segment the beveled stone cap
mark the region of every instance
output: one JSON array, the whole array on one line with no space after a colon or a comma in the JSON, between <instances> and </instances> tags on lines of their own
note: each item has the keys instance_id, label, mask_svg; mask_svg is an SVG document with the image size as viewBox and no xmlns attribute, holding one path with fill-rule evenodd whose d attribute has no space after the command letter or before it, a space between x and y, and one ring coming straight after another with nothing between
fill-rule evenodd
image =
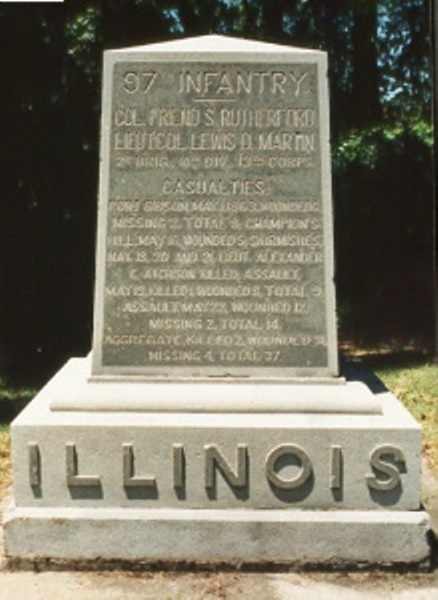
<instances>
[{"instance_id":1,"label":"beveled stone cap","mask_svg":"<svg viewBox=\"0 0 438 600\"><path fill-rule=\"evenodd\" d=\"M270 43L214 34L199 36L169 41L129 47L105 51L108 53L133 52L131 53L144 52L179 52L196 53L200 52L205 53L211 52L218 53L255 53L262 52L263 54L270 53L293 53L302 56L311 54L326 55L324 51Z\"/></svg>"}]
</instances>

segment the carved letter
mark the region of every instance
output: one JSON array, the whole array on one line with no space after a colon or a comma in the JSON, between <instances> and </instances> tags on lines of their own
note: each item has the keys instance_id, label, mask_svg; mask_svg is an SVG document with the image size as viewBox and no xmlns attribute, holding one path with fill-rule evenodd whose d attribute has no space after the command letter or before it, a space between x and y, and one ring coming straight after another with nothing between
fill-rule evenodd
<instances>
[{"instance_id":1,"label":"carved letter","mask_svg":"<svg viewBox=\"0 0 438 600\"><path fill-rule=\"evenodd\" d=\"M394 462L404 463L405 459L402 450L397 446L389 444L384 444L375 447L370 454L370 466L376 471L384 474L389 477L383 480L377 478L376 473L370 473L365 476L369 488L374 490L383 491L390 491L397 487L400 483L400 472L396 465L382 460L382 456L391 455Z\"/></svg>"},{"instance_id":2,"label":"carved letter","mask_svg":"<svg viewBox=\"0 0 438 600\"><path fill-rule=\"evenodd\" d=\"M39 487L41 484L41 460L39 448L38 444L34 442L30 442L28 445L29 472L29 482L32 487Z\"/></svg>"},{"instance_id":3,"label":"carved letter","mask_svg":"<svg viewBox=\"0 0 438 600\"><path fill-rule=\"evenodd\" d=\"M265 470L267 479L276 487L289 490L297 488L304 484L311 475L312 471L312 466L309 457L301 447L293 444L286 444L275 447L268 455ZM290 479L281 478L276 471L276 463L282 456L291 455L298 458L301 463L301 468L298 474L294 477Z\"/></svg>"},{"instance_id":4,"label":"carved letter","mask_svg":"<svg viewBox=\"0 0 438 600\"><path fill-rule=\"evenodd\" d=\"M301 95L302 91L302 84L305 78L306 78L308 74L309 73L305 72L298 76L294 75L293 73L289 73L291 79L296 87L295 86L295 90L294 94L296 98L297 97Z\"/></svg>"},{"instance_id":5,"label":"carved letter","mask_svg":"<svg viewBox=\"0 0 438 600\"><path fill-rule=\"evenodd\" d=\"M208 445L204 446L205 456L205 487L212 490L215 486L215 476L217 468L221 472L224 478L230 486L239 487L243 487L247 485L248 462L247 446L244 444L238 444L237 449L237 467L236 472L233 471L220 452L216 445Z\"/></svg>"},{"instance_id":6,"label":"carved letter","mask_svg":"<svg viewBox=\"0 0 438 600\"><path fill-rule=\"evenodd\" d=\"M173 484L174 488L183 488L185 483L185 459L184 448L182 444L173 444L172 448L173 456Z\"/></svg>"},{"instance_id":7,"label":"carved letter","mask_svg":"<svg viewBox=\"0 0 438 600\"><path fill-rule=\"evenodd\" d=\"M129 443L122 444L123 450L123 485L130 488L145 487L156 488L156 481L154 477L139 477L135 476L134 456L133 445Z\"/></svg>"},{"instance_id":8,"label":"carved letter","mask_svg":"<svg viewBox=\"0 0 438 600\"><path fill-rule=\"evenodd\" d=\"M65 447L66 453L66 461L67 483L67 487L101 487L100 476L84 475L78 475L78 460L76 446L74 443L66 443Z\"/></svg>"},{"instance_id":9,"label":"carved letter","mask_svg":"<svg viewBox=\"0 0 438 600\"><path fill-rule=\"evenodd\" d=\"M138 73L132 71L124 73L123 82L123 87L126 93L132 94L138 91L140 87L140 79Z\"/></svg>"},{"instance_id":10,"label":"carved letter","mask_svg":"<svg viewBox=\"0 0 438 600\"><path fill-rule=\"evenodd\" d=\"M336 489L340 489L342 486L343 468L342 470L343 461L342 446L332 446L330 450L330 487L332 490Z\"/></svg>"},{"instance_id":11,"label":"carved letter","mask_svg":"<svg viewBox=\"0 0 438 600\"><path fill-rule=\"evenodd\" d=\"M143 93L146 94L149 92L152 86L155 81L157 74L154 70L150 72L144 72L142 73L144 85L143 88Z\"/></svg>"}]
</instances>

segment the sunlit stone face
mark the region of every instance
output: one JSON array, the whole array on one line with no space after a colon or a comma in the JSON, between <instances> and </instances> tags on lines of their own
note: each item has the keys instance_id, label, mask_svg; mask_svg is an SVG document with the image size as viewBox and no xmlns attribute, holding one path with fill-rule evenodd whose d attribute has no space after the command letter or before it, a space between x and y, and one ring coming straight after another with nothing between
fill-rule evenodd
<instances>
[{"instance_id":1,"label":"sunlit stone face","mask_svg":"<svg viewBox=\"0 0 438 600\"><path fill-rule=\"evenodd\" d=\"M333 376L337 374L334 307L332 243L327 119L328 115L324 55L314 51L304 57L291 51L271 59L268 53L261 61L238 56L197 55L160 57L111 53L107 58L103 130L102 173L96 313L95 373L257 377Z\"/></svg>"}]
</instances>

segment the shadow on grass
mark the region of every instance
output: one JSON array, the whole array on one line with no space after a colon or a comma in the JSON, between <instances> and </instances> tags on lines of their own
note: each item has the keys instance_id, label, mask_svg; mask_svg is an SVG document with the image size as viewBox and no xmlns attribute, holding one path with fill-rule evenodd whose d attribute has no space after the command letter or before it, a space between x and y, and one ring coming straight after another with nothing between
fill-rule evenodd
<instances>
[{"instance_id":1,"label":"shadow on grass","mask_svg":"<svg viewBox=\"0 0 438 600\"><path fill-rule=\"evenodd\" d=\"M340 359L341 371L347 380L358 380L364 383L375 393L380 393L388 391L387 386L386 375L399 374L434 364L434 355L430 350L417 346L400 347L400 345L373 346L360 346L349 343L343 342L340 345ZM409 386L409 380L404 384ZM386 381L381 381L382 376Z\"/></svg>"},{"instance_id":2,"label":"shadow on grass","mask_svg":"<svg viewBox=\"0 0 438 600\"><path fill-rule=\"evenodd\" d=\"M343 341L340 345L341 362L355 363L360 364L367 368L379 370L380 369L406 369L418 367L433 363L437 360L430 345L423 346L415 343L408 344L404 344L396 342L391 342L386 345L367 346L357 345L351 342Z\"/></svg>"},{"instance_id":3,"label":"shadow on grass","mask_svg":"<svg viewBox=\"0 0 438 600\"><path fill-rule=\"evenodd\" d=\"M21 395L14 397L3 396L0 391L0 425L6 425L10 423L26 406L34 396L36 394L33 392L26 392Z\"/></svg>"}]
</instances>

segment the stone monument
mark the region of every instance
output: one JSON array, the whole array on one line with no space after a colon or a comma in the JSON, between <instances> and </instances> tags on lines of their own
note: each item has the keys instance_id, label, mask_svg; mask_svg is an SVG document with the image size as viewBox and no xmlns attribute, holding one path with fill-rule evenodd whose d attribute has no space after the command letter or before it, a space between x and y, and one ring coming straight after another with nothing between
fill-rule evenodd
<instances>
[{"instance_id":1,"label":"stone monument","mask_svg":"<svg viewBox=\"0 0 438 600\"><path fill-rule=\"evenodd\" d=\"M338 371L335 310L326 53L215 36L204 37L105 52L94 339L91 357L71 359L13 423L14 498L5 521L5 549L9 557L75 560L328 563L419 563L428 559L428 518L420 504L421 428L389 391L378 393L360 381L347 381Z\"/></svg>"}]
</instances>

